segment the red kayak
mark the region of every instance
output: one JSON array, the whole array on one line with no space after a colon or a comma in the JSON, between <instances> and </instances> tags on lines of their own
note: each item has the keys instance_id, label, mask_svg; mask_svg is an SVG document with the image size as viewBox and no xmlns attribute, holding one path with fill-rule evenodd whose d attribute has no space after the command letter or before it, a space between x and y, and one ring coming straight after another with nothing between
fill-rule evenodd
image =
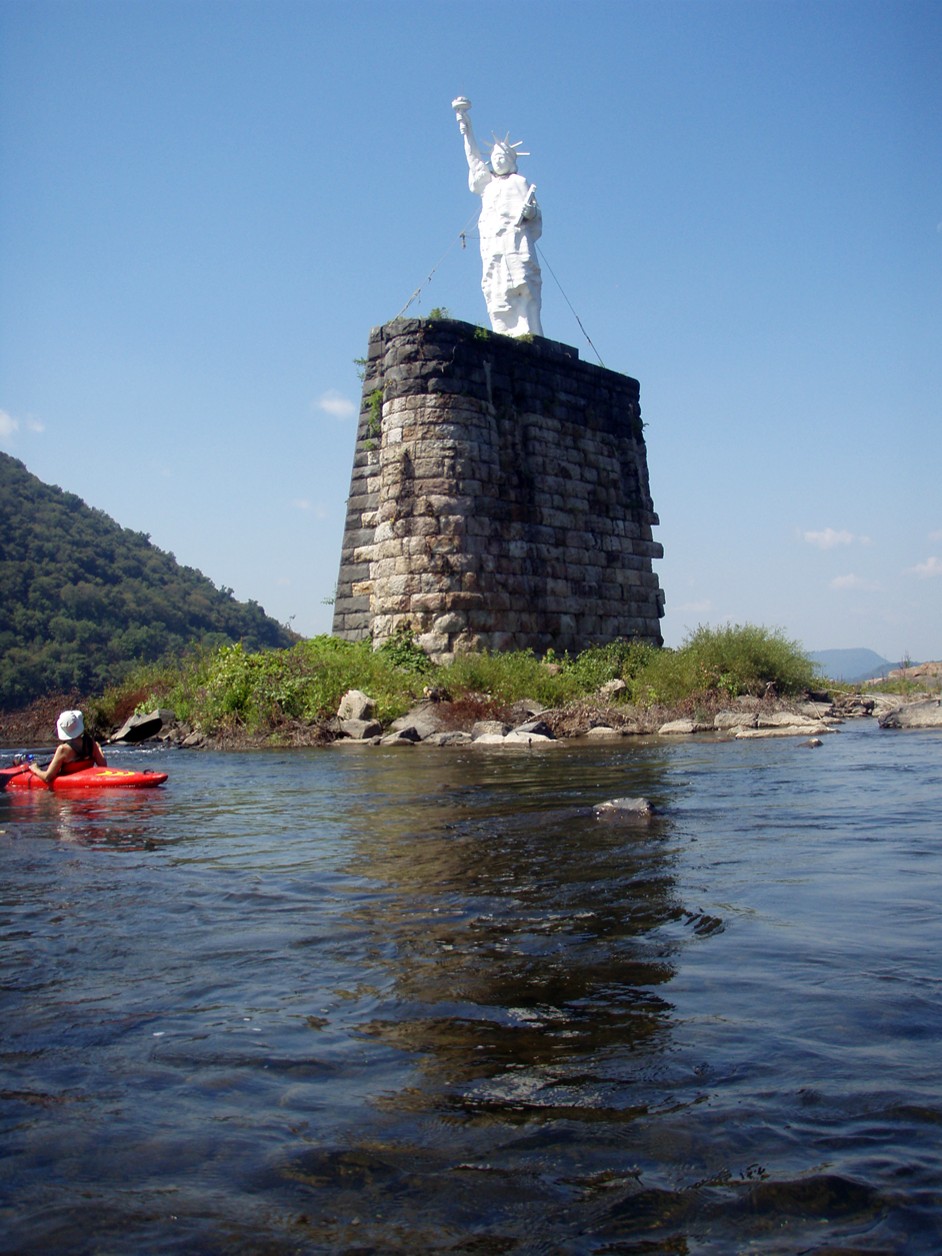
<instances>
[{"instance_id":1,"label":"red kayak","mask_svg":"<svg viewBox=\"0 0 942 1256\"><path fill-rule=\"evenodd\" d=\"M0 790L13 791L40 790L53 790L59 792L94 789L139 789L160 786L168 779L168 773L95 766L61 774L48 784L35 775L27 765L0 770Z\"/></svg>"}]
</instances>

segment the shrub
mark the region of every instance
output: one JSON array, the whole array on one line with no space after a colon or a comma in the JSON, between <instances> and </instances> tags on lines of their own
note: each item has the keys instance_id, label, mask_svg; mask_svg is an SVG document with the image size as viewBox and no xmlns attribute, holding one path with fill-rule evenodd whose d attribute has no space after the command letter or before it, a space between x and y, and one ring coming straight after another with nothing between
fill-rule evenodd
<instances>
[{"instance_id":1,"label":"shrub","mask_svg":"<svg viewBox=\"0 0 942 1256\"><path fill-rule=\"evenodd\" d=\"M457 655L452 663L440 669L436 681L455 698L473 694L488 695L500 703L508 705L525 698L531 698L547 705L555 705L576 691L577 685L570 679L554 674L530 651L517 651L505 653L470 653Z\"/></svg>"},{"instance_id":2,"label":"shrub","mask_svg":"<svg viewBox=\"0 0 942 1256\"><path fill-rule=\"evenodd\" d=\"M654 651L630 686L632 699L646 705L675 703L697 695L711 693L731 698L743 694L764 695L770 687L783 696L797 694L813 686L818 679L815 667L796 642L788 640L781 632L747 624L712 628L700 626L686 638L679 649Z\"/></svg>"},{"instance_id":3,"label":"shrub","mask_svg":"<svg viewBox=\"0 0 942 1256\"><path fill-rule=\"evenodd\" d=\"M393 637L382 644L376 652L393 667L407 673L428 674L434 667L429 657L418 644L413 630L405 625L400 625Z\"/></svg>"},{"instance_id":4,"label":"shrub","mask_svg":"<svg viewBox=\"0 0 942 1256\"><path fill-rule=\"evenodd\" d=\"M628 682L641 673L657 653L657 647L637 640L620 639L601 646L590 647L573 658L566 656L563 662L564 669L578 685L580 692L588 694L596 691L611 680L622 679Z\"/></svg>"}]
</instances>

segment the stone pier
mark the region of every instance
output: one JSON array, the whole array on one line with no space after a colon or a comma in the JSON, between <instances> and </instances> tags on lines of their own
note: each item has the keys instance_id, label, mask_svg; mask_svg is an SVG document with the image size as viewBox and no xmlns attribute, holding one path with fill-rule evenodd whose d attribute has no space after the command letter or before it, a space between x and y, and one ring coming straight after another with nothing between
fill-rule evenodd
<instances>
[{"instance_id":1,"label":"stone pier","mask_svg":"<svg viewBox=\"0 0 942 1256\"><path fill-rule=\"evenodd\" d=\"M370 337L333 623L334 635L381 644L406 625L416 633L423 648L438 662L470 649L575 652L622 637L660 644L663 598L651 562L663 554L651 531L658 522L650 493L637 380L580 361L576 349L541 338L512 339L454 320L399 319L373 330Z\"/></svg>"}]
</instances>

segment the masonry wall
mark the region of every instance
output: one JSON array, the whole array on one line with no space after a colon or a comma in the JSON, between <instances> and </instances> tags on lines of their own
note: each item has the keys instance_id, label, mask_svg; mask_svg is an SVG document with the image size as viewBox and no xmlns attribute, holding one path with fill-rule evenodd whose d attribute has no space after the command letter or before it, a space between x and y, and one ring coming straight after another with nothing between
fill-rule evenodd
<instances>
[{"instance_id":1,"label":"masonry wall","mask_svg":"<svg viewBox=\"0 0 942 1256\"><path fill-rule=\"evenodd\" d=\"M458 321L402 319L373 330L370 339L333 623L335 635L382 644L403 624L416 631L425 650L438 659L465 649L578 651L622 636L659 643L663 599L651 561L663 555L650 530L658 523L650 493L637 381L579 360L576 349L543 339L515 340Z\"/></svg>"}]
</instances>

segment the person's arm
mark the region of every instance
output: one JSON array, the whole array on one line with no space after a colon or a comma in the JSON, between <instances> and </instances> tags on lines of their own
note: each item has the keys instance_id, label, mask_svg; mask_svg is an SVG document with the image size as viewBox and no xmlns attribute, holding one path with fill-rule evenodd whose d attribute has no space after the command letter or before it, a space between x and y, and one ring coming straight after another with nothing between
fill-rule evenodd
<instances>
[{"instance_id":1,"label":"person's arm","mask_svg":"<svg viewBox=\"0 0 942 1256\"><path fill-rule=\"evenodd\" d=\"M474 133L468 113L470 102L460 97L452 102L462 138L469 169L469 188L473 192L479 195L490 180L490 171L483 157Z\"/></svg>"},{"instance_id":2,"label":"person's arm","mask_svg":"<svg viewBox=\"0 0 942 1256\"><path fill-rule=\"evenodd\" d=\"M103 767L108 765L99 744L97 741L93 741L93 760L95 764Z\"/></svg>"},{"instance_id":3,"label":"person's arm","mask_svg":"<svg viewBox=\"0 0 942 1256\"><path fill-rule=\"evenodd\" d=\"M61 744L57 748L50 763L44 768L34 764L30 764L30 770L47 784L52 782L59 775L71 752L67 744Z\"/></svg>"}]
</instances>

